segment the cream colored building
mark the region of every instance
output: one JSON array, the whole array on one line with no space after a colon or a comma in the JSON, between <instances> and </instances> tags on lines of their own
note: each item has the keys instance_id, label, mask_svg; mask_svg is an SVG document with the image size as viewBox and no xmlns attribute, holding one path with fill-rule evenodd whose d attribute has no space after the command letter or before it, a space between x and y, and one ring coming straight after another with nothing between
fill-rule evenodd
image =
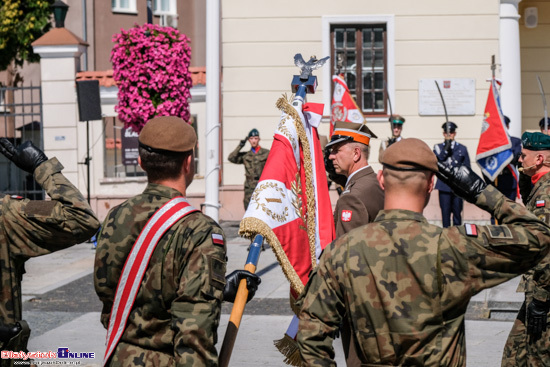
<instances>
[{"instance_id":1,"label":"cream colored building","mask_svg":"<svg viewBox=\"0 0 550 367\"><path fill-rule=\"evenodd\" d=\"M413 2L405 0L373 1L291 1L261 2L250 0L220 0L221 106L219 219L224 220L240 220L244 212L242 205L243 166L228 163L227 156L251 128L257 128L262 138L261 145L270 149L274 130L279 121L279 113L274 104L282 94L290 95L292 75L300 73L294 62L294 54L301 53L306 60L313 55L319 57L331 56L331 62L315 72L319 83L316 93L308 97L309 101L325 104L325 118L320 129L321 134L328 135L333 73L338 52L344 55L344 72L358 80L348 81L365 113L369 126L380 138L372 143L371 164L378 170L378 146L390 133L388 121L389 103L383 91L386 85L394 112L406 117L403 136L421 138L430 146L443 141L441 126L445 119L444 114L426 102L425 83L433 83L433 79L466 85L468 108L459 103L458 114L449 114L449 119L458 124L457 139L467 146L473 166L477 169L475 157L491 74L491 57L495 54L497 78L503 81L501 93L503 110L512 120L512 135L519 136L523 130L536 130L543 111L536 76L540 76L550 93L549 41L547 35L550 28L550 1L512 0L461 1L427 0ZM91 193L92 203L101 218L112 205L143 190L146 181L142 178L105 177L105 149L99 144L94 146ZM82 160L85 131L80 123L72 131L78 135L76 148L55 143L55 137L61 135L48 130L58 106L77 102L73 83L65 78L61 83L70 89L61 102L50 95L45 111L55 111L44 115L45 147L57 152L64 150L79 157L69 159L70 174L85 192L85 167L76 163ZM205 118L208 107L203 84L192 89L191 113L196 116L199 139L198 175L189 190L193 204L197 206L204 202L205 184ZM116 85L101 88L103 113L107 116L114 116L113 105L116 101ZM464 219L469 220L486 220L489 216L466 204ZM439 220L438 195L434 194L427 213L428 219ZM92 142L104 142L107 138L97 122L92 129ZM47 79L46 87L51 88L55 73L42 70L42 76ZM65 116L77 122L78 116Z\"/></svg>"}]
</instances>

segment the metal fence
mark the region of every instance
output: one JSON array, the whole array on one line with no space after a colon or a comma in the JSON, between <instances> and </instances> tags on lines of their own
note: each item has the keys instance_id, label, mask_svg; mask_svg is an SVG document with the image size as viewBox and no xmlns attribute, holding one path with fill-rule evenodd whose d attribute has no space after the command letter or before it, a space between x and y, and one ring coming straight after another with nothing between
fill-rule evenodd
<instances>
[{"instance_id":1,"label":"metal fence","mask_svg":"<svg viewBox=\"0 0 550 367\"><path fill-rule=\"evenodd\" d=\"M24 87L0 87L0 137L6 137L16 145L18 145L27 140L31 140L38 147L43 148L42 104L41 91L41 86L32 86ZM5 194L18 195L32 199L44 199L44 192L40 186L35 181L32 175L23 171L18 168L0 153L0 193Z\"/></svg>"}]
</instances>

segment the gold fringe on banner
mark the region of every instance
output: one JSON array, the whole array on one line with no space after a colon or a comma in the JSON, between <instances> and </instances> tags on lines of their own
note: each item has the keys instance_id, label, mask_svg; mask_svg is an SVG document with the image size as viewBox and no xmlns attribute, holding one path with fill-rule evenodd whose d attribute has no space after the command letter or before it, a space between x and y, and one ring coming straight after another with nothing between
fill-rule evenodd
<instances>
[{"instance_id":1,"label":"gold fringe on banner","mask_svg":"<svg viewBox=\"0 0 550 367\"><path fill-rule=\"evenodd\" d=\"M296 341L287 334L285 333L284 337L281 339L273 341L275 346L285 357L284 364L298 367L303 365L301 356L299 352L298 346Z\"/></svg>"}]
</instances>

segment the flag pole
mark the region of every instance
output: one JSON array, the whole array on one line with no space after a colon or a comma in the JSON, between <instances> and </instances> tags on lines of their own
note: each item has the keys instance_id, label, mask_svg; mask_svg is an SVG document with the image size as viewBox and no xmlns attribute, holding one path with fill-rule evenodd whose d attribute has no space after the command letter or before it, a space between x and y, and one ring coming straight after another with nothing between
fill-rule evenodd
<instances>
[{"instance_id":1,"label":"flag pole","mask_svg":"<svg viewBox=\"0 0 550 367\"><path fill-rule=\"evenodd\" d=\"M219 367L228 367L230 359L246 304L248 296L248 291L245 278L240 282L231 313L219 356ZM244 269L252 273L255 273L264 239L262 235L256 235L253 242L250 245L248 255Z\"/></svg>"},{"instance_id":2,"label":"flag pole","mask_svg":"<svg viewBox=\"0 0 550 367\"><path fill-rule=\"evenodd\" d=\"M548 116L546 98L541 79L539 75L536 76L538 82L539 88L543 102L544 112L544 130L547 135L548 133Z\"/></svg>"}]
</instances>

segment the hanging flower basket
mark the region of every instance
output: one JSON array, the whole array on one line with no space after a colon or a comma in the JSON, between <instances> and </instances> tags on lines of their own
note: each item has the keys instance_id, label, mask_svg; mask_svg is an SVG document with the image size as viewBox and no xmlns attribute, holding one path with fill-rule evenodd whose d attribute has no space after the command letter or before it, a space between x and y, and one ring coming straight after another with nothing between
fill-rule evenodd
<instances>
[{"instance_id":1,"label":"hanging flower basket","mask_svg":"<svg viewBox=\"0 0 550 367\"><path fill-rule=\"evenodd\" d=\"M118 103L115 108L119 118L127 128L131 127L134 131L139 132L147 121L156 116L177 116L189 122L190 115L189 108L190 90L192 83L189 67L191 54L188 38L173 28L150 24L140 26L136 25L128 31L121 29L121 33L115 34L112 39L115 44L111 52L111 59L113 66L113 77L118 85Z\"/></svg>"}]
</instances>

